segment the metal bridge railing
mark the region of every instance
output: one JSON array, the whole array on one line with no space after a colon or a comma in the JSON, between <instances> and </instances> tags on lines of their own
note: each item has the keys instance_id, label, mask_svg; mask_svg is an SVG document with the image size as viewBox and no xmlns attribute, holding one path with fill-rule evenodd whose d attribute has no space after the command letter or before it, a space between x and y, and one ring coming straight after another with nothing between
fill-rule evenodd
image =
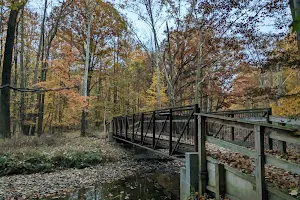
<instances>
[{"instance_id":1,"label":"metal bridge railing","mask_svg":"<svg viewBox=\"0 0 300 200\"><path fill-rule=\"evenodd\" d=\"M197 116L194 114L201 112L198 104L192 105L162 109L123 116L113 117L113 130L114 136L142 145L146 145L152 149L163 148L168 149L169 155L173 155L181 150L188 149L195 151L198 151L198 129ZM269 108L266 109L241 110L213 112L211 114L231 117L234 118L251 119L254 121L258 119L262 121L269 121L271 111ZM241 135L240 130L223 125L209 124L208 127L210 133L214 133L216 137L228 140L235 141ZM243 140L252 140L251 132L248 132L249 136Z\"/></svg>"},{"instance_id":2,"label":"metal bridge railing","mask_svg":"<svg viewBox=\"0 0 300 200\"><path fill-rule=\"evenodd\" d=\"M186 106L169 108L135 114L124 116L114 117L112 121L113 123L113 132L114 136L119 137L132 142L137 143L141 145L145 145L149 146L153 149L162 148L168 149L169 155L173 155L182 143L185 145L189 145L194 147L194 151L197 151L198 147L197 142L197 133L198 125L199 124L195 123L197 116L193 115L200 110L197 104L193 105Z\"/></svg>"}]
</instances>

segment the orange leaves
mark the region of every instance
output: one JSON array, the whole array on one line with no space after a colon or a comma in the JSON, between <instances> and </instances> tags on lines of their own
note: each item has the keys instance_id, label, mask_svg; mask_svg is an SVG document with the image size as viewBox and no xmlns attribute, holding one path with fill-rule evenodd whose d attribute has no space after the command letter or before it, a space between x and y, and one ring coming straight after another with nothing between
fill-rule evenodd
<instances>
[{"instance_id":1,"label":"orange leaves","mask_svg":"<svg viewBox=\"0 0 300 200\"><path fill-rule=\"evenodd\" d=\"M79 93L78 89L70 89L68 90L63 90L50 92L46 93L45 104L45 115L50 116L50 120L52 125L61 126L66 126L78 124L80 121L80 115L81 107L83 103L83 99ZM47 81L36 84L36 86L41 87L46 89L68 87L79 85L81 81L75 69L77 60L73 53L72 48L68 45L64 44L56 50L61 54L61 59L56 59L52 61L49 65L48 73L47 77Z\"/></svg>"}]
</instances>

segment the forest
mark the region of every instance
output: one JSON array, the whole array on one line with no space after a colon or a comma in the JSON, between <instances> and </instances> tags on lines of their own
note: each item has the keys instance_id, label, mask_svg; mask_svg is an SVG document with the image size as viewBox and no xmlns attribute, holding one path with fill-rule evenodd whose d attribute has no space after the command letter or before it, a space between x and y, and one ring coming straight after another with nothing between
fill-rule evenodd
<instances>
[{"instance_id":1,"label":"forest","mask_svg":"<svg viewBox=\"0 0 300 200\"><path fill-rule=\"evenodd\" d=\"M293 31L290 5L287 0L161 0L125 0L121 1L87 0L1 0L0 20L0 82L0 138L9 138L18 135L40 135L48 133L62 133L68 130L81 129L81 136L85 136L88 129L103 129L108 121L114 116L130 114L138 112L183 105L199 104L202 112L208 112L233 109L246 109L272 107L274 115L296 118L300 116L300 87L299 58L297 40L297 33Z\"/></svg>"}]
</instances>

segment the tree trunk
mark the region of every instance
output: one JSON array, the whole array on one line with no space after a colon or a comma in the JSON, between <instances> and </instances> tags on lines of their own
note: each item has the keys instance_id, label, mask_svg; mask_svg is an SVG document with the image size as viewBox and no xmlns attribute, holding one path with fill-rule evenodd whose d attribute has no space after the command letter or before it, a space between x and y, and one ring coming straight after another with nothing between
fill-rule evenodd
<instances>
[{"instance_id":1,"label":"tree trunk","mask_svg":"<svg viewBox=\"0 0 300 200\"><path fill-rule=\"evenodd\" d=\"M82 112L81 123L81 136L84 137L86 136L86 126L87 106L87 102L88 84L88 76L90 60L90 47L91 29L92 15L90 14L88 23L86 43L86 51L85 66L85 70L83 84L83 91L84 103Z\"/></svg>"},{"instance_id":2,"label":"tree trunk","mask_svg":"<svg viewBox=\"0 0 300 200\"><path fill-rule=\"evenodd\" d=\"M38 78L38 71L40 60L42 50L43 52L42 47L43 42L44 44L45 24L47 10L47 6L48 2L49 1L45 0L44 5L43 17L41 27L40 36L39 41L37 54L35 68L34 75L33 84L35 84L39 81L37 80Z\"/></svg>"},{"instance_id":3,"label":"tree trunk","mask_svg":"<svg viewBox=\"0 0 300 200\"><path fill-rule=\"evenodd\" d=\"M279 101L280 97L284 94L283 77L283 73L281 68L278 64L277 66L278 80L277 98L277 105L280 106L280 102Z\"/></svg>"},{"instance_id":4,"label":"tree trunk","mask_svg":"<svg viewBox=\"0 0 300 200\"><path fill-rule=\"evenodd\" d=\"M156 51L155 58L156 69L157 81L157 99L159 108L161 108L162 104L161 102L160 89L160 74L159 59L159 55L160 51L158 42L156 29L155 26L155 22L152 9L152 5L151 1L147 1L149 2L145 2L145 5L150 19L150 23L153 35L154 42L155 46L155 53Z\"/></svg>"},{"instance_id":5,"label":"tree trunk","mask_svg":"<svg viewBox=\"0 0 300 200\"><path fill-rule=\"evenodd\" d=\"M46 17L48 0L45 0L44 5L43 17L41 27L40 37L37 55L36 62L33 85L34 84L38 82L37 77L40 60L45 61L46 61L48 57L46 56L45 55L45 23ZM37 106L38 112L37 128L37 132L38 136L41 136L42 132L43 119L44 111L44 101L45 97L44 94L40 93L38 93L38 97L37 98L38 102ZM42 66L40 82L44 80L43 76L44 77L45 70L44 63ZM34 96L33 94L32 98ZM43 59L46 58L45 60Z\"/></svg>"},{"instance_id":6,"label":"tree trunk","mask_svg":"<svg viewBox=\"0 0 300 200\"><path fill-rule=\"evenodd\" d=\"M106 137L107 133L106 125L107 111L107 99L108 95L106 93L105 100L104 108L105 106L104 111L104 115L103 119L104 117L103 121L105 122L103 122L104 128L104 130L103 130Z\"/></svg>"},{"instance_id":7,"label":"tree trunk","mask_svg":"<svg viewBox=\"0 0 300 200\"><path fill-rule=\"evenodd\" d=\"M43 38L42 43L42 61L44 61L42 65L41 76L41 81L46 81L47 77L48 61L50 57L50 51L52 44L53 41L56 35L58 27L62 17L63 11L63 9L66 5L65 0L61 5L59 14L57 18L55 19L55 23L49 32L49 34L47 38L47 44L45 45L45 41ZM45 94L43 93L39 93L38 96L38 122L37 127L38 125L37 131L39 137L43 133L44 109ZM47 0L45 0L45 7L44 12L48 11L47 10ZM47 46L45 57L44 55L45 51L44 53L45 46ZM44 35L44 30L42 31L43 35ZM43 23L44 25L44 20Z\"/></svg>"},{"instance_id":8,"label":"tree trunk","mask_svg":"<svg viewBox=\"0 0 300 200\"><path fill-rule=\"evenodd\" d=\"M196 74L195 93L195 104L199 104L199 97L201 97L200 104L200 110L204 111L203 110L202 101L202 83L200 79L201 79L202 71L201 66L202 68L202 48L201 35L201 31L199 27L198 34L198 45L197 50L198 56L197 67Z\"/></svg>"},{"instance_id":9,"label":"tree trunk","mask_svg":"<svg viewBox=\"0 0 300 200\"><path fill-rule=\"evenodd\" d=\"M20 60L20 88L25 88L25 77L24 60L24 49L25 45L24 38L24 9L22 10L21 19L21 43ZM23 129L25 118L25 93L21 93L20 104L20 124L21 129L20 129L22 133L24 133Z\"/></svg>"},{"instance_id":10,"label":"tree trunk","mask_svg":"<svg viewBox=\"0 0 300 200\"><path fill-rule=\"evenodd\" d=\"M117 44L115 44L114 53L113 69L113 74L114 72L113 77L114 75L113 81L114 79L113 85L114 83L113 92L113 100L114 104L113 109L114 114L116 114L117 110L116 111L117 106L117 102L118 94L116 82L117 70L116 68L118 63L118 59L117 58L118 56L116 52L117 52L117 48L118 48Z\"/></svg>"},{"instance_id":11,"label":"tree trunk","mask_svg":"<svg viewBox=\"0 0 300 200\"><path fill-rule=\"evenodd\" d=\"M13 84L16 88L18 84L18 70L17 72L18 66L18 55L19 51L17 46L18 42L19 32L19 24L17 21L16 30L15 40L14 55L14 71ZM14 136L16 132L17 126L17 120L18 116L17 111L17 104L18 104L16 100L17 98L17 92L18 91L14 90L13 97L12 97L14 101L13 104L13 114L12 112L13 118L13 126L12 135Z\"/></svg>"},{"instance_id":12,"label":"tree trunk","mask_svg":"<svg viewBox=\"0 0 300 200\"><path fill-rule=\"evenodd\" d=\"M15 9L17 10L11 10L10 13L8 23L5 47L3 66L2 77L2 85L10 85L11 81L12 61L13 52L15 37L15 33L17 21L17 18L19 10ZM1 89L0 102L0 137L3 138L10 138L11 134L10 129L10 89L7 87L2 90Z\"/></svg>"},{"instance_id":13,"label":"tree trunk","mask_svg":"<svg viewBox=\"0 0 300 200\"><path fill-rule=\"evenodd\" d=\"M171 47L170 37L170 33L168 25L168 23L166 23L167 32L168 50L169 57L170 77L168 81L168 78L166 76L167 82L171 82L168 85L169 101L169 105L170 107L174 107L176 104L176 96L175 91L173 86L174 72L174 57L172 56ZM167 74L165 75L167 76Z\"/></svg>"},{"instance_id":14,"label":"tree trunk","mask_svg":"<svg viewBox=\"0 0 300 200\"><path fill-rule=\"evenodd\" d=\"M4 21L3 19L4 15L3 17L4 11L4 6L1 6L0 9L0 72L1 70L2 59L3 45L3 31L4 33L3 26L3 21ZM1 0L1 4L3 5L4 4L3 0Z\"/></svg>"},{"instance_id":15,"label":"tree trunk","mask_svg":"<svg viewBox=\"0 0 300 200\"><path fill-rule=\"evenodd\" d=\"M208 85L207 100L207 112L211 112L212 105L212 101L211 88L211 79L208 79Z\"/></svg>"}]
</instances>

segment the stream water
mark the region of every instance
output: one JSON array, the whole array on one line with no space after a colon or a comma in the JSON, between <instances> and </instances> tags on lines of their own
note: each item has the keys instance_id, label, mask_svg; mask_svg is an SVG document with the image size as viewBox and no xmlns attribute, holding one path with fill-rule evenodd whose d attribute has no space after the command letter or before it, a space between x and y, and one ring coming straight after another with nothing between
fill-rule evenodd
<instances>
[{"instance_id":1,"label":"stream water","mask_svg":"<svg viewBox=\"0 0 300 200\"><path fill-rule=\"evenodd\" d=\"M82 188L70 194L63 198L56 198L63 200L127 200L125 199L132 200L179 200L179 174L165 173L166 174L156 173L148 173L146 174L138 175L130 177L110 183L106 183L102 184L89 188Z\"/></svg>"}]
</instances>

